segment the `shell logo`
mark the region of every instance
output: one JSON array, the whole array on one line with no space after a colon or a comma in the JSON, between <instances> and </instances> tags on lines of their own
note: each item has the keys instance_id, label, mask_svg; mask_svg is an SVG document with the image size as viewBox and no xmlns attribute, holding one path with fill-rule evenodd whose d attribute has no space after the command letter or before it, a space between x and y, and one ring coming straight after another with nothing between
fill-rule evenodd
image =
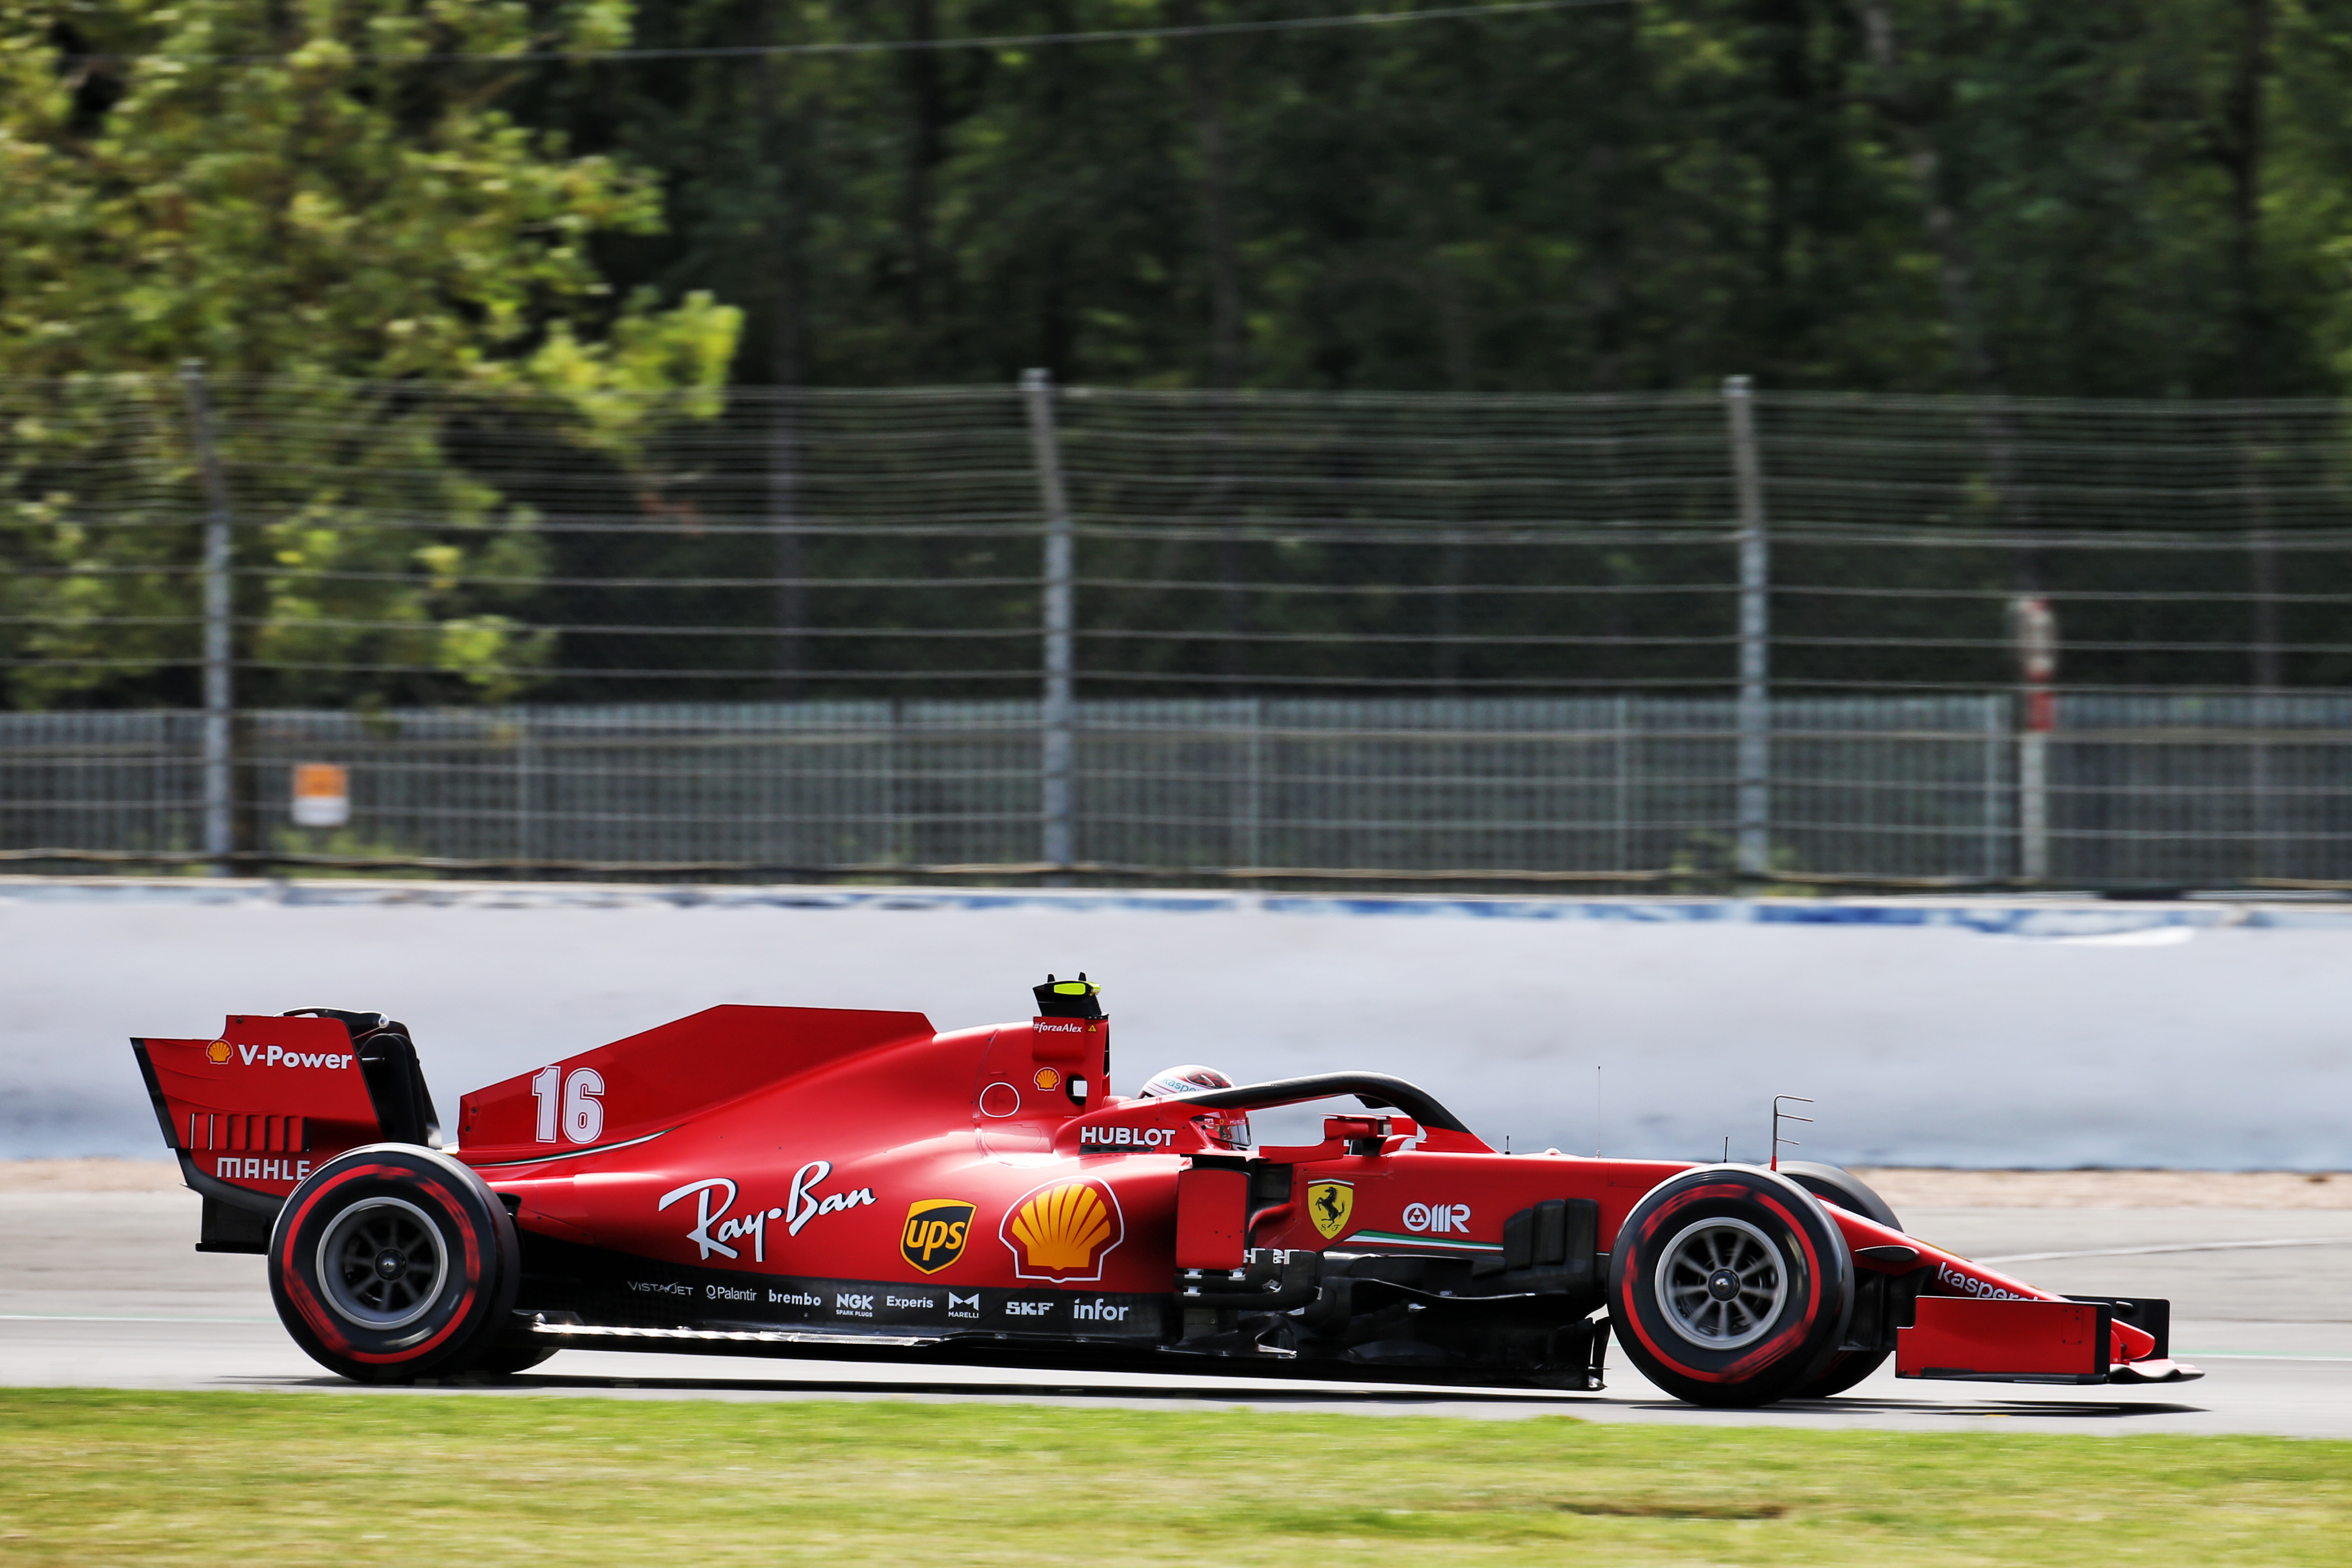
<instances>
[{"instance_id":1,"label":"shell logo","mask_svg":"<svg viewBox=\"0 0 2352 1568\"><path fill-rule=\"evenodd\" d=\"M229 1043L223 1039L215 1039L205 1047L205 1055L210 1061L216 1065L224 1065L228 1062L232 1054L232 1048Z\"/></svg>"},{"instance_id":2,"label":"shell logo","mask_svg":"<svg viewBox=\"0 0 2352 1568\"><path fill-rule=\"evenodd\" d=\"M1049 1067L1038 1068L1032 1080L1037 1089L1049 1091L1058 1087L1061 1081L1060 1074L1056 1069Z\"/></svg>"},{"instance_id":3,"label":"shell logo","mask_svg":"<svg viewBox=\"0 0 2352 1568\"><path fill-rule=\"evenodd\" d=\"M1087 1180L1049 1184L1033 1190L1012 1206L1000 1227L1000 1237L1013 1255L1016 1278L1062 1282L1099 1281L1106 1258L1124 1240L1124 1222L1115 1195L1104 1183Z\"/></svg>"}]
</instances>

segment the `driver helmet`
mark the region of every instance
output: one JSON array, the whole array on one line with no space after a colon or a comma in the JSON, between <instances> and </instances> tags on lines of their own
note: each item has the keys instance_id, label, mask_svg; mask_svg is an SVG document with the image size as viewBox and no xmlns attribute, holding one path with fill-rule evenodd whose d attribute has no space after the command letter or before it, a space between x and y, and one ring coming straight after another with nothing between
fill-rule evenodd
<instances>
[{"instance_id":1,"label":"driver helmet","mask_svg":"<svg viewBox=\"0 0 2352 1568\"><path fill-rule=\"evenodd\" d=\"M1192 1091L1233 1088L1233 1082L1227 1076L1214 1068L1195 1063L1170 1068L1153 1076L1140 1088L1139 1096L1145 1098L1171 1097L1183 1098Z\"/></svg>"},{"instance_id":2,"label":"driver helmet","mask_svg":"<svg viewBox=\"0 0 2352 1568\"><path fill-rule=\"evenodd\" d=\"M1142 1098L1184 1098L1192 1092L1234 1088L1231 1079L1219 1070L1202 1065L1190 1064L1167 1068L1150 1079L1139 1092ZM1196 1119L1204 1135L1213 1142L1229 1148L1245 1149L1251 1146L1252 1138L1247 1114L1218 1110Z\"/></svg>"}]
</instances>

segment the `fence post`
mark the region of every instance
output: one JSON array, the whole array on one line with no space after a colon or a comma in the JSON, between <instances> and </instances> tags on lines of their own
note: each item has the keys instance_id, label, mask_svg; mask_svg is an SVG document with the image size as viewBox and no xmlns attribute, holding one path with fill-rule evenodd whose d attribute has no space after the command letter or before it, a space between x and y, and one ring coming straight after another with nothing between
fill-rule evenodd
<instances>
[{"instance_id":1,"label":"fence post","mask_svg":"<svg viewBox=\"0 0 2352 1568\"><path fill-rule=\"evenodd\" d=\"M2000 879L2002 858L2001 794L2002 762L2008 730L2004 699L1999 694L1989 694L1981 699L1981 728L1984 735L1982 763L1982 880L1989 885Z\"/></svg>"},{"instance_id":2,"label":"fence post","mask_svg":"<svg viewBox=\"0 0 2352 1568\"><path fill-rule=\"evenodd\" d=\"M1632 700L1622 693L1614 700L1614 762L1613 794L1614 830L1612 850L1612 868L1621 870L1631 870L1636 864L1631 849L1631 786L1633 731Z\"/></svg>"},{"instance_id":3,"label":"fence post","mask_svg":"<svg viewBox=\"0 0 2352 1568\"><path fill-rule=\"evenodd\" d=\"M771 562L777 582L775 696L785 701L803 697L806 658L807 603L805 553L798 504L798 422L792 387L778 391L767 426L767 485L770 522L774 533Z\"/></svg>"},{"instance_id":4,"label":"fence post","mask_svg":"<svg viewBox=\"0 0 2352 1568\"><path fill-rule=\"evenodd\" d=\"M1760 879L1769 870L1769 567L1762 473L1757 440L1749 377L1738 375L1727 378L1724 386L1738 511L1739 574L1739 692L1738 705L1738 819L1737 869L1743 878Z\"/></svg>"},{"instance_id":5,"label":"fence post","mask_svg":"<svg viewBox=\"0 0 2352 1568\"><path fill-rule=\"evenodd\" d=\"M1022 387L1045 514L1043 636L1044 676L1042 726L1042 858L1057 869L1048 879L1057 883L1066 879L1062 870L1075 860L1072 814L1074 639L1074 547L1071 521L1059 451L1050 371L1034 367L1024 372Z\"/></svg>"},{"instance_id":6,"label":"fence post","mask_svg":"<svg viewBox=\"0 0 2352 1568\"><path fill-rule=\"evenodd\" d=\"M1245 761L1246 786L1243 863L1255 868L1265 864L1262 838L1264 805L1263 760L1264 699L1253 696L1244 700L1248 719Z\"/></svg>"},{"instance_id":7,"label":"fence post","mask_svg":"<svg viewBox=\"0 0 2352 1568\"><path fill-rule=\"evenodd\" d=\"M2051 876L2048 763L2049 738L2055 721L2055 696L2053 685L2058 657L2058 623L2046 598L2035 595L2017 598L2011 605L2012 625L2022 684L2022 728L2019 736L2020 840L2020 876L2028 882L2044 882Z\"/></svg>"},{"instance_id":8,"label":"fence post","mask_svg":"<svg viewBox=\"0 0 2352 1568\"><path fill-rule=\"evenodd\" d=\"M539 857L539 837L536 820L539 763L534 718L527 713L519 717L519 732L516 744L516 808L515 858L520 863L520 875L530 876Z\"/></svg>"},{"instance_id":9,"label":"fence post","mask_svg":"<svg viewBox=\"0 0 2352 1568\"><path fill-rule=\"evenodd\" d=\"M2021 832L2020 874L2023 881L2041 884L2049 879L2048 779L2048 735L2044 731L2029 727L2019 738L2020 757Z\"/></svg>"},{"instance_id":10,"label":"fence post","mask_svg":"<svg viewBox=\"0 0 2352 1568\"><path fill-rule=\"evenodd\" d=\"M218 457L202 361L189 360L182 363L181 374L206 504L203 560L204 616L203 849L213 859L212 875L234 874L235 812L232 519L226 479Z\"/></svg>"}]
</instances>

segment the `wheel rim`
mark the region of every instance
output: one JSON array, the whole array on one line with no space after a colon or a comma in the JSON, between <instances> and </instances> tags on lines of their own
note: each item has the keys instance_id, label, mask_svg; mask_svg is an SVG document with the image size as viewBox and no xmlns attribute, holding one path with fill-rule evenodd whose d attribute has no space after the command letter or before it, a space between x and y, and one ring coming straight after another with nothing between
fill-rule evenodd
<instances>
[{"instance_id":1,"label":"wheel rim","mask_svg":"<svg viewBox=\"0 0 2352 1568\"><path fill-rule=\"evenodd\" d=\"M447 1275L447 1254L439 1231L422 1208L401 1199L379 1196L356 1203L335 1218L319 1243L317 1273L331 1307L345 1319L374 1331L398 1329L424 1316L438 1299Z\"/></svg>"},{"instance_id":2,"label":"wheel rim","mask_svg":"<svg viewBox=\"0 0 2352 1568\"><path fill-rule=\"evenodd\" d=\"M1677 1234L1664 1249L1655 1270L1655 1295L1670 1326L1687 1342L1709 1350L1730 1351L1753 1343L1769 1332L1786 1299L1789 1271L1781 1247L1756 1226L1734 1217L1717 1216L1696 1222Z\"/></svg>"}]
</instances>

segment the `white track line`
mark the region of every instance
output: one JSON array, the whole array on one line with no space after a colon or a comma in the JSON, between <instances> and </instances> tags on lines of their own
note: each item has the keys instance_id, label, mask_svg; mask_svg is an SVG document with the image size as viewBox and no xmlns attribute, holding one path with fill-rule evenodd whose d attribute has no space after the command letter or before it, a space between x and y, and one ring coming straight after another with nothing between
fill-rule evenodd
<instances>
[{"instance_id":1,"label":"white track line","mask_svg":"<svg viewBox=\"0 0 2352 1568\"><path fill-rule=\"evenodd\" d=\"M1974 1259L1987 1265L2078 1258L2252 1249L2346 1246L2352 1245L2352 1237L2290 1239L2173 1244L2000 1256Z\"/></svg>"},{"instance_id":2,"label":"white track line","mask_svg":"<svg viewBox=\"0 0 2352 1568\"><path fill-rule=\"evenodd\" d=\"M0 1313L0 1321L115 1322L187 1324L257 1324L279 1322L277 1318L63 1314Z\"/></svg>"}]
</instances>

